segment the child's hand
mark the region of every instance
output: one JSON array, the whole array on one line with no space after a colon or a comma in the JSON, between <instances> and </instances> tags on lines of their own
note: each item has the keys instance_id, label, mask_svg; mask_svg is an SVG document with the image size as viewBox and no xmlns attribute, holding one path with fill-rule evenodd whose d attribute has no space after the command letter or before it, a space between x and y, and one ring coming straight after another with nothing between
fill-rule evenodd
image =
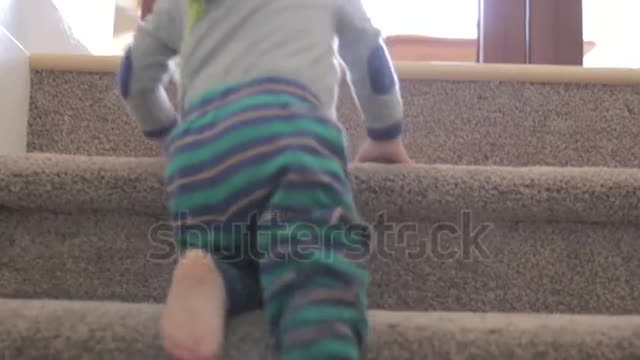
<instances>
[{"instance_id":1,"label":"child's hand","mask_svg":"<svg viewBox=\"0 0 640 360\"><path fill-rule=\"evenodd\" d=\"M373 162L380 163L411 164L415 163L408 155L401 139L395 139L397 140L385 141L378 141L368 140L361 146L355 159L356 162Z\"/></svg>"}]
</instances>

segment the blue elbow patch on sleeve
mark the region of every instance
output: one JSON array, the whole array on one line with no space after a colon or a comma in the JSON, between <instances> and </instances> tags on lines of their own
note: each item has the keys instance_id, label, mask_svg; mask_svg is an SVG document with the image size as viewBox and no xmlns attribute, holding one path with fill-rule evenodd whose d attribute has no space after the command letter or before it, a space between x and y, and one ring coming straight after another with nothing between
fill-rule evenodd
<instances>
[{"instance_id":1,"label":"blue elbow patch on sleeve","mask_svg":"<svg viewBox=\"0 0 640 360\"><path fill-rule=\"evenodd\" d=\"M370 53L368 59L368 70L372 91L377 95L386 95L395 89L396 83L395 73L389 57L383 44L379 42Z\"/></svg>"},{"instance_id":2,"label":"blue elbow patch on sleeve","mask_svg":"<svg viewBox=\"0 0 640 360\"><path fill-rule=\"evenodd\" d=\"M128 98L130 91L130 85L132 73L132 61L131 48L128 48L125 53L121 65L120 70L118 74L118 79L119 87L121 94L124 98Z\"/></svg>"}]
</instances>

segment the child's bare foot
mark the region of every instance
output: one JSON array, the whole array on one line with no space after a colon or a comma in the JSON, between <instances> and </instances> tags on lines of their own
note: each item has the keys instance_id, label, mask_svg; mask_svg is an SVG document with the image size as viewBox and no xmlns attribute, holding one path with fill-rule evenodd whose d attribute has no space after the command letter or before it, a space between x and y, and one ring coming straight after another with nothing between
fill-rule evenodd
<instances>
[{"instance_id":1,"label":"child's bare foot","mask_svg":"<svg viewBox=\"0 0 640 360\"><path fill-rule=\"evenodd\" d=\"M367 140L360 148L355 160L360 163L365 162L390 163L393 164L412 164L416 163L409 157L401 139L394 139L396 140L384 141L379 141Z\"/></svg>"},{"instance_id":2,"label":"child's bare foot","mask_svg":"<svg viewBox=\"0 0 640 360\"><path fill-rule=\"evenodd\" d=\"M181 259L174 270L173 278L162 317L161 329L165 351L179 360L214 360L220 356L224 335L226 300L226 295L222 277L208 254L198 250L190 250Z\"/></svg>"}]
</instances>

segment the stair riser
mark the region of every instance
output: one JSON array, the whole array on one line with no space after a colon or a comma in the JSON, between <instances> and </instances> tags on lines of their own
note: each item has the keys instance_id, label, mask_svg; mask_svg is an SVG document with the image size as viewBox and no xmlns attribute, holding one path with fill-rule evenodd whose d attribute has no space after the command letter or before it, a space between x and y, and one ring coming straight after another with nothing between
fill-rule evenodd
<instances>
[{"instance_id":1,"label":"stair riser","mask_svg":"<svg viewBox=\"0 0 640 360\"><path fill-rule=\"evenodd\" d=\"M447 229L462 232L465 227L470 235L483 226L482 222L465 223L459 218L443 219L437 223L427 222L418 224L420 232L412 235L410 226L388 230L386 240L380 230L374 241L371 264L372 280L369 293L372 308L395 310L527 311L544 312L605 313L609 314L640 313L640 259L634 255L640 253L640 227L633 225L605 225L534 223L492 223L484 236L479 237L479 246L474 247L471 241L464 242L460 234L452 237L446 234ZM163 302L176 252L166 250L168 243L163 234L153 230L165 222L165 218L122 213L100 212L63 215L34 210L0 212L4 231L0 231L0 296L11 297ZM442 229L440 240L433 233L438 228ZM440 252L432 244L439 244Z\"/></svg>"},{"instance_id":2,"label":"stair riser","mask_svg":"<svg viewBox=\"0 0 640 360\"><path fill-rule=\"evenodd\" d=\"M521 166L530 165L640 167L640 147L636 146L640 133L638 122L640 114L640 86L613 86L590 84L543 84L539 83L403 80L402 87L406 110L406 141L410 152L419 162L476 165L498 165ZM114 74L105 73L84 73L45 71L33 71L28 144L29 151L74 154L130 156L156 156L161 153L156 145L143 140L116 91ZM352 154L365 136L358 113L346 86L343 86L339 114L349 136Z\"/></svg>"}]
</instances>

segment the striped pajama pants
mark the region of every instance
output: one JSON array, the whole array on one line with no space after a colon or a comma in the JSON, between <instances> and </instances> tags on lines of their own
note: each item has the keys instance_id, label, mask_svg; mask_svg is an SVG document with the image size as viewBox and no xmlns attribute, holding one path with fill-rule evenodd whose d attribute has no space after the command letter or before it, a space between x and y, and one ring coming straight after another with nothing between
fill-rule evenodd
<instances>
[{"instance_id":1,"label":"striped pajama pants","mask_svg":"<svg viewBox=\"0 0 640 360\"><path fill-rule=\"evenodd\" d=\"M168 161L165 176L178 250L183 251L190 248L204 249L212 254L225 280L230 316L263 307L267 317L270 333L283 360L340 359L359 359L368 335L366 288L368 284L369 229L359 218L354 203L347 166L344 132L338 124L321 115L317 97L303 86L293 81L279 78L263 78L207 92L189 107L182 122L172 132L167 142Z\"/></svg>"}]
</instances>

